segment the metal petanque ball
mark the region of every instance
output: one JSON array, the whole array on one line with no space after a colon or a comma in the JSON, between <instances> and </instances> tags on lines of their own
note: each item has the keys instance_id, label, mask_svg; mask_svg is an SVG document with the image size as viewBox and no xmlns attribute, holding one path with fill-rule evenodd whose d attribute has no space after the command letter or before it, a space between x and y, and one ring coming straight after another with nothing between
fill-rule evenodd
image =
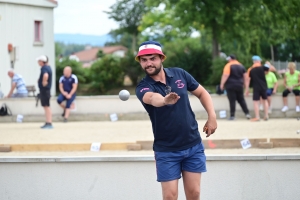
<instances>
[{"instance_id":1,"label":"metal petanque ball","mask_svg":"<svg viewBox=\"0 0 300 200\"><path fill-rule=\"evenodd\" d=\"M297 130L297 134L300 134L300 130Z\"/></svg>"},{"instance_id":2,"label":"metal petanque ball","mask_svg":"<svg viewBox=\"0 0 300 200\"><path fill-rule=\"evenodd\" d=\"M130 95L129 91L127 90L121 90L119 93L119 98L123 101L125 101L129 99Z\"/></svg>"}]
</instances>

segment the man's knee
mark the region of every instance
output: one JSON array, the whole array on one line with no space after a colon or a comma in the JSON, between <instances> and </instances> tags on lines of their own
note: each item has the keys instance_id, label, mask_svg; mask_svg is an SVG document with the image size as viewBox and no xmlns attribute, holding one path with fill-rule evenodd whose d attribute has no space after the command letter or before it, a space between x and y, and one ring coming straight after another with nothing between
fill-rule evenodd
<instances>
[{"instance_id":1,"label":"man's knee","mask_svg":"<svg viewBox=\"0 0 300 200\"><path fill-rule=\"evenodd\" d=\"M196 188L188 190L186 195L187 197L187 199L194 200L194 199L197 200L200 198L200 188Z\"/></svg>"},{"instance_id":2,"label":"man's knee","mask_svg":"<svg viewBox=\"0 0 300 200\"><path fill-rule=\"evenodd\" d=\"M167 190L169 191L164 191L163 194L163 200L177 200L178 196L178 192L175 190Z\"/></svg>"}]
</instances>

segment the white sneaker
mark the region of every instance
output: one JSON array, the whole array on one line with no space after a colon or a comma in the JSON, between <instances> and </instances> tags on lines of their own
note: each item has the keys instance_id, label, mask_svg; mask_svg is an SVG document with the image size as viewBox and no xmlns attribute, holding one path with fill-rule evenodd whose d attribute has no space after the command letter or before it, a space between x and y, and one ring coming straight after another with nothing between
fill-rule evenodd
<instances>
[{"instance_id":1,"label":"white sneaker","mask_svg":"<svg viewBox=\"0 0 300 200\"><path fill-rule=\"evenodd\" d=\"M296 112L300 112L300 107L298 106L296 106Z\"/></svg>"},{"instance_id":2,"label":"white sneaker","mask_svg":"<svg viewBox=\"0 0 300 200\"><path fill-rule=\"evenodd\" d=\"M262 104L260 104L259 109L261 111L265 110L264 109Z\"/></svg>"},{"instance_id":3,"label":"white sneaker","mask_svg":"<svg viewBox=\"0 0 300 200\"><path fill-rule=\"evenodd\" d=\"M271 114L272 112L272 108L270 106L268 109L268 114Z\"/></svg>"},{"instance_id":4,"label":"white sneaker","mask_svg":"<svg viewBox=\"0 0 300 200\"><path fill-rule=\"evenodd\" d=\"M284 112L288 111L290 109L286 106L284 106L281 111Z\"/></svg>"}]
</instances>

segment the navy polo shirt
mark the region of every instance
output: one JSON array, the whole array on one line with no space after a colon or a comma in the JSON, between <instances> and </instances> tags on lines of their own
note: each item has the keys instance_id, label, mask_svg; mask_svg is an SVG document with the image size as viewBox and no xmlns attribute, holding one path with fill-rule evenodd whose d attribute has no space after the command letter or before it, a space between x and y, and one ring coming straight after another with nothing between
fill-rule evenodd
<instances>
[{"instance_id":1,"label":"navy polo shirt","mask_svg":"<svg viewBox=\"0 0 300 200\"><path fill-rule=\"evenodd\" d=\"M41 71L40 76L38 81L38 85L40 90L50 90L52 85L52 71L50 66L44 65L45 66L41 67ZM43 81L43 77L45 73L48 73L48 84L45 86L43 86L42 81Z\"/></svg>"},{"instance_id":2,"label":"navy polo shirt","mask_svg":"<svg viewBox=\"0 0 300 200\"><path fill-rule=\"evenodd\" d=\"M76 75L73 74L69 77L62 76L59 81L59 83L62 83L63 85L63 87L64 91L70 93L73 87L74 82L76 84L78 84L78 80Z\"/></svg>"},{"instance_id":3,"label":"navy polo shirt","mask_svg":"<svg viewBox=\"0 0 300 200\"><path fill-rule=\"evenodd\" d=\"M201 138L198 129L198 125L193 112L191 108L188 95L188 91L193 91L198 88L199 84L188 72L180 68L164 68L166 76L166 85L158 81L153 80L150 76L147 76L141 80L136 89L136 94L137 96L148 113L151 121L154 137L154 141L153 150L159 152L166 152L177 151L187 149L201 142ZM163 96L167 96L165 91L167 85L171 87L171 91L176 93L181 97L175 105L168 105L160 107L156 107L144 103L142 99L145 93L150 92L160 93Z\"/></svg>"}]
</instances>

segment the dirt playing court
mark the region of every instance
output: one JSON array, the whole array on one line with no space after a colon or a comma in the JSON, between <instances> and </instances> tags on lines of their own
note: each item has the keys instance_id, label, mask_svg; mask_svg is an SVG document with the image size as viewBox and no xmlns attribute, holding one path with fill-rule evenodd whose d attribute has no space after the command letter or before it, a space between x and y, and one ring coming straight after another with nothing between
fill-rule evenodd
<instances>
[{"instance_id":1,"label":"dirt playing court","mask_svg":"<svg viewBox=\"0 0 300 200\"><path fill-rule=\"evenodd\" d=\"M0 123L0 144L66 144L89 143L97 142L104 143L134 143L137 141L153 140L152 130L150 121L119 121L115 122L105 121L99 122L80 122L54 123L54 129L50 130L44 130L40 129L41 123ZM297 134L297 130L300 130L300 122L295 119L272 119L268 121L250 122L247 120L242 119L233 121L222 120L218 120L218 128L215 134L210 137L211 140L218 139L271 138L300 138L300 134ZM98 152L80 151L72 152L18 152L0 153L1 156L16 155L51 155L55 156L78 155L116 155L153 154L152 151L102 151ZM260 149L251 148L245 150L241 149L207 149L206 154L221 154L225 153L234 154L280 154L285 153L296 154L300 153L300 148L295 147L293 148L282 148ZM199 127L203 127L205 120L198 120ZM203 140L206 140L204 133L201 133Z\"/></svg>"}]
</instances>

